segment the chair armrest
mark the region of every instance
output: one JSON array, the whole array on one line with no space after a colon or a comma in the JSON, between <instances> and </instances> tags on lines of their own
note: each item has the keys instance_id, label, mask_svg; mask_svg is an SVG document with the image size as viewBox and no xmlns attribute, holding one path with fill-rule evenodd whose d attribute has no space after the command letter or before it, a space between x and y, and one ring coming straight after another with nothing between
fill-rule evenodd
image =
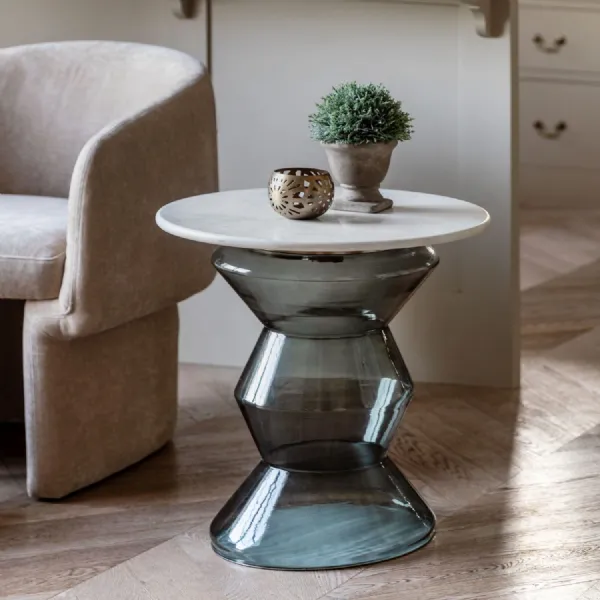
<instances>
[{"instance_id":1,"label":"chair armrest","mask_svg":"<svg viewBox=\"0 0 600 600\"><path fill-rule=\"evenodd\" d=\"M155 225L155 214L160 207L176 199L215 191L218 185L215 111L212 87L208 75L200 74L178 91L145 110L106 128L88 142L78 157L70 187L66 264L59 300L61 317L59 326L61 335L68 338L92 334L112 328L170 306L204 289L213 279L214 273L209 261L210 247L176 238L165 233Z\"/></svg>"}]
</instances>

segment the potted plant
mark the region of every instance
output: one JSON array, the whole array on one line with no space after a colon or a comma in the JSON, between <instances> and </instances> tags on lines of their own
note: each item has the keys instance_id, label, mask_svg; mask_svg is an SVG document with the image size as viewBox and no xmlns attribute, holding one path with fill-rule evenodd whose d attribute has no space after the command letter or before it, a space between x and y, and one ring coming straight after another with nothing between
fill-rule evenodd
<instances>
[{"instance_id":1,"label":"potted plant","mask_svg":"<svg viewBox=\"0 0 600 600\"><path fill-rule=\"evenodd\" d=\"M309 117L311 135L314 140L321 142L326 152L333 177L338 183L332 209L360 212L380 212L393 206L391 200L383 198L379 188L388 171L392 153L399 141L411 140L413 118L401 108L401 102L395 100L387 88L382 85L370 84L362 85L351 81L334 88L316 107L316 112Z\"/></svg>"}]
</instances>

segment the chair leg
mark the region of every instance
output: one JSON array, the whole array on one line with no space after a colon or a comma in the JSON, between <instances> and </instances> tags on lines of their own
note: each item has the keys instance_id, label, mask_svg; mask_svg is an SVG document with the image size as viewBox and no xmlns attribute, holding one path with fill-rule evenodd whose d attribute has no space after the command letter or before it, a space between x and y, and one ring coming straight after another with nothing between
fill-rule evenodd
<instances>
[{"instance_id":1,"label":"chair leg","mask_svg":"<svg viewBox=\"0 0 600 600\"><path fill-rule=\"evenodd\" d=\"M56 499L96 482L137 462L158 449L171 439L175 425L177 409L177 357L178 315L176 306L110 330L85 338L65 341L48 336L40 320L35 318L35 309L28 304L25 311L24 332L24 367L27 452L27 484L29 495L40 498Z\"/></svg>"},{"instance_id":2,"label":"chair leg","mask_svg":"<svg viewBox=\"0 0 600 600\"><path fill-rule=\"evenodd\" d=\"M22 334L25 302L17 300L8 300L2 299L0 303L0 423L9 422L23 422L24 416L23 372L22 359Z\"/></svg>"}]
</instances>

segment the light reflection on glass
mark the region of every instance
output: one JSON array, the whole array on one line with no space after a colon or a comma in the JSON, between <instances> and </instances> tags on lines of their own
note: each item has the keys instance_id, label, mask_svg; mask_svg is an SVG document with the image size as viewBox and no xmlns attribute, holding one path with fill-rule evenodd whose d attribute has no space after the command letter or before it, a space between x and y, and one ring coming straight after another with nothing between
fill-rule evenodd
<instances>
[{"instance_id":1,"label":"light reflection on glass","mask_svg":"<svg viewBox=\"0 0 600 600\"><path fill-rule=\"evenodd\" d=\"M397 385L397 381L387 378L380 380L375 402L370 412L368 421L364 436L365 441L375 443L381 442L382 437L385 439L385 435L382 436L382 428L385 432L386 420L390 418L385 414L393 407L394 395ZM389 421L395 421L395 418Z\"/></svg>"},{"instance_id":2,"label":"light reflection on glass","mask_svg":"<svg viewBox=\"0 0 600 600\"><path fill-rule=\"evenodd\" d=\"M253 398L253 403L258 406L264 406L268 404L272 384L276 373L285 339L282 334L272 334L266 338L266 345L260 354L256 363L253 367L253 377L248 391L248 395Z\"/></svg>"},{"instance_id":3,"label":"light reflection on glass","mask_svg":"<svg viewBox=\"0 0 600 600\"><path fill-rule=\"evenodd\" d=\"M241 551L258 545L265 534L269 521L269 517L275 508L288 476L288 472L281 470L269 470L252 494L242 512L238 515L233 524L229 536L231 542Z\"/></svg>"}]
</instances>

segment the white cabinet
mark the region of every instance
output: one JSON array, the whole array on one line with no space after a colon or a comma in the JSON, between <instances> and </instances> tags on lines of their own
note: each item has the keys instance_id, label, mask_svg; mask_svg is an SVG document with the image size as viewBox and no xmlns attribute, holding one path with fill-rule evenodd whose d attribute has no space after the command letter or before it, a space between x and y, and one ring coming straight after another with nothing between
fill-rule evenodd
<instances>
[{"instance_id":1,"label":"white cabinet","mask_svg":"<svg viewBox=\"0 0 600 600\"><path fill-rule=\"evenodd\" d=\"M600 207L600 121L597 116L600 97L600 0L522 0L520 7L520 87L521 113L520 117L521 173L520 197L523 205L546 207Z\"/></svg>"}]
</instances>

